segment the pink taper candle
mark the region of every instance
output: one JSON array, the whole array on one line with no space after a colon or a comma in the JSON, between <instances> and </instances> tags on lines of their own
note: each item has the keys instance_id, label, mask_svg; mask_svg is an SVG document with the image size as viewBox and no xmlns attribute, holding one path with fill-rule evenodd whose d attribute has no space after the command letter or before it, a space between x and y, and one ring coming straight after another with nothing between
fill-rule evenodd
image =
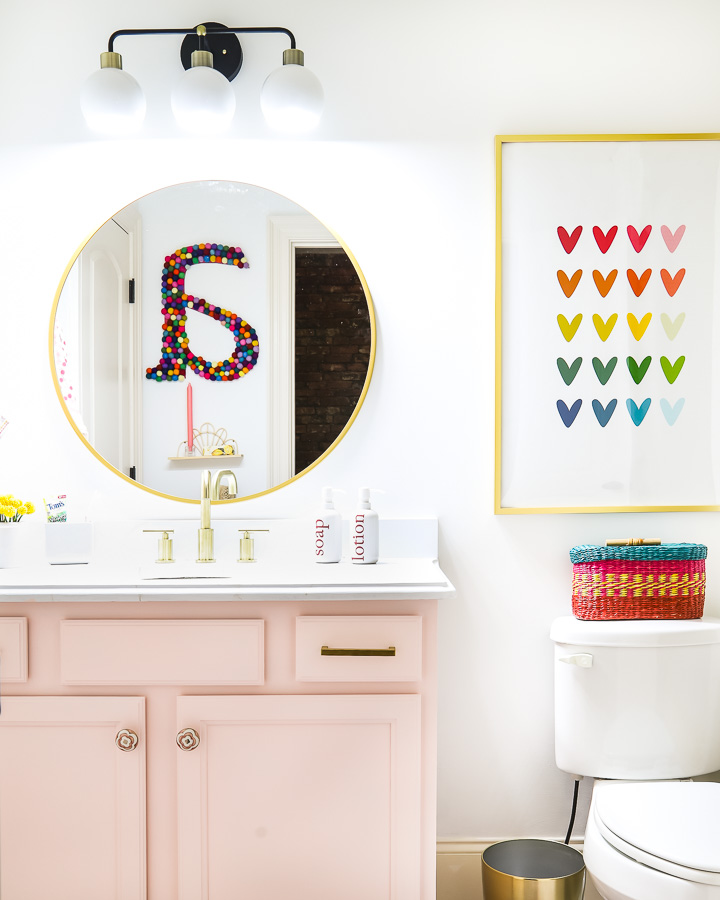
<instances>
[{"instance_id":1,"label":"pink taper candle","mask_svg":"<svg viewBox=\"0 0 720 900\"><path fill-rule=\"evenodd\" d=\"M193 420L192 397L192 387L189 383L187 386L187 444L189 452L193 450Z\"/></svg>"}]
</instances>

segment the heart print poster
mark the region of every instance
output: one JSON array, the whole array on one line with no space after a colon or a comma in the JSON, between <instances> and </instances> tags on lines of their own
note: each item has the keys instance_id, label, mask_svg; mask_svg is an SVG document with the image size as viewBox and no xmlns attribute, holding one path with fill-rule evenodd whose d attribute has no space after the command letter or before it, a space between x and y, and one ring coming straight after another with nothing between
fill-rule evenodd
<instances>
[{"instance_id":1,"label":"heart print poster","mask_svg":"<svg viewBox=\"0 0 720 900\"><path fill-rule=\"evenodd\" d=\"M720 140L678 138L498 138L498 311L496 512L589 511L715 508L719 501L720 421L720 230L719 226Z\"/></svg>"}]
</instances>

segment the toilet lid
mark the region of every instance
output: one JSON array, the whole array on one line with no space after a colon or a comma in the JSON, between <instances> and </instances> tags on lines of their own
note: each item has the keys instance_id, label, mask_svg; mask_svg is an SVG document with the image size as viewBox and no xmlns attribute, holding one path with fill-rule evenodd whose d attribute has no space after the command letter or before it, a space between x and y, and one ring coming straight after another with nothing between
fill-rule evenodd
<instances>
[{"instance_id":1,"label":"toilet lid","mask_svg":"<svg viewBox=\"0 0 720 900\"><path fill-rule=\"evenodd\" d=\"M720 886L720 784L708 782L651 782L647 783L619 783L596 786L595 817L600 833L618 850L648 866L691 881Z\"/></svg>"}]
</instances>

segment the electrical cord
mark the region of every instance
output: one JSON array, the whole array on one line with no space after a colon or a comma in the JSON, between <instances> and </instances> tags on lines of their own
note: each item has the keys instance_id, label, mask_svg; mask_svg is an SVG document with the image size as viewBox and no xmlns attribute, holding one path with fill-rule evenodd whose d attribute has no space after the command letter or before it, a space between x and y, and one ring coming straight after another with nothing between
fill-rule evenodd
<instances>
[{"instance_id":1,"label":"electrical cord","mask_svg":"<svg viewBox=\"0 0 720 900\"><path fill-rule=\"evenodd\" d=\"M571 814L567 834L564 842L567 846L569 843L573 828L577 809L578 793L580 780L576 779L574 785L573 798L572 803Z\"/></svg>"}]
</instances>

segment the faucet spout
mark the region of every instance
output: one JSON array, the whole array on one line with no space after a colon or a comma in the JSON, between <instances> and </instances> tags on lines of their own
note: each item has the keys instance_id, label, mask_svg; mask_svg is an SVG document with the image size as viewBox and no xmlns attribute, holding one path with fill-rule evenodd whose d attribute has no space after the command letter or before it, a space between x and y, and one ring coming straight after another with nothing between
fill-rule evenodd
<instances>
[{"instance_id":1,"label":"faucet spout","mask_svg":"<svg viewBox=\"0 0 720 900\"><path fill-rule=\"evenodd\" d=\"M210 497L212 500L229 499L236 498L238 489L236 476L230 469L225 469L217 472L213 477L210 489ZM221 497L222 480L227 478L227 497Z\"/></svg>"}]
</instances>

